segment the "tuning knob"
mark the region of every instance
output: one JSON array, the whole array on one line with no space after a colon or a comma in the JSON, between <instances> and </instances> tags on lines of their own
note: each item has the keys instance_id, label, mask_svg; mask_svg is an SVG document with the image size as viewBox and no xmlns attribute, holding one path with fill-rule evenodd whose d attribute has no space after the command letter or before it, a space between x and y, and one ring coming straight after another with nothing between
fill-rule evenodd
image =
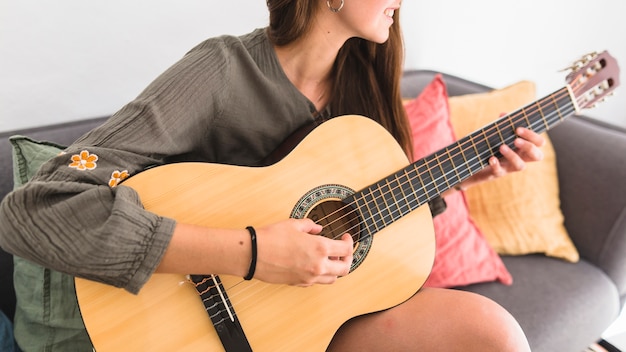
<instances>
[{"instance_id":1,"label":"tuning knob","mask_svg":"<svg viewBox=\"0 0 626 352\"><path fill-rule=\"evenodd\" d=\"M577 71L598 56L598 53L595 51L585 54L579 59L575 61L569 66L559 71Z\"/></svg>"}]
</instances>

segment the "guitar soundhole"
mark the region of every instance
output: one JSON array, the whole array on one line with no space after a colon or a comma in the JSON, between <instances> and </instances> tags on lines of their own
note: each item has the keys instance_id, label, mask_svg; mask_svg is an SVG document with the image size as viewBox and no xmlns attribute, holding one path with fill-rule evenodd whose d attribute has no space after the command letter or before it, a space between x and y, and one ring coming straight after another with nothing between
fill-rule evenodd
<instances>
[{"instance_id":1,"label":"guitar soundhole","mask_svg":"<svg viewBox=\"0 0 626 352\"><path fill-rule=\"evenodd\" d=\"M345 233L349 233L352 237L354 241L353 261L351 267L351 272L361 265L367 256L373 244L373 236L363 235L359 214L355 209L348 205L343 200L355 193L353 190L345 186L334 184L329 184L316 187L303 195L294 207L291 214L291 218L309 218L324 227L320 235L333 239L339 239Z\"/></svg>"},{"instance_id":2,"label":"guitar soundhole","mask_svg":"<svg viewBox=\"0 0 626 352\"><path fill-rule=\"evenodd\" d=\"M320 235L333 239L340 239L344 233L349 233L356 243L359 239L360 232L359 218L354 210L341 201L337 200L327 200L313 207L306 216L324 227Z\"/></svg>"}]
</instances>

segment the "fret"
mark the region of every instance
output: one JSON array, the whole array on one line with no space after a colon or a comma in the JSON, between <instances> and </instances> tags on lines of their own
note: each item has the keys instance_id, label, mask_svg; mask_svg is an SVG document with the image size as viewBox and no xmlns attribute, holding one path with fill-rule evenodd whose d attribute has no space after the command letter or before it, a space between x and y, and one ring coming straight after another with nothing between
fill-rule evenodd
<instances>
[{"instance_id":1,"label":"fret","mask_svg":"<svg viewBox=\"0 0 626 352\"><path fill-rule=\"evenodd\" d=\"M544 131L549 129L549 126L548 121L539 114L534 114L538 116L536 117L540 117L540 121L542 122L545 128L545 130Z\"/></svg>"},{"instance_id":2,"label":"fret","mask_svg":"<svg viewBox=\"0 0 626 352\"><path fill-rule=\"evenodd\" d=\"M407 181L403 185L403 193L406 193L411 199L407 202L410 210L415 208L415 204L424 204L427 200L427 193L425 193L425 189L421 180L417 175L418 175L414 167L416 165L411 165L403 170L405 180ZM411 168L417 177L417 178L410 176L411 172L409 171ZM416 189L415 185L418 183L422 185L421 190ZM425 200L421 200L421 195L425 195Z\"/></svg>"},{"instance_id":3,"label":"fret","mask_svg":"<svg viewBox=\"0 0 626 352\"><path fill-rule=\"evenodd\" d=\"M404 180L400 183L402 183L402 193L407 195L407 197L409 196L414 197L419 200L419 192L415 189L413 180L409 175L408 167L402 170L404 175L402 178ZM410 203L414 200L410 199L412 200L407 200L407 203ZM410 208L410 204L407 204L409 207Z\"/></svg>"},{"instance_id":4,"label":"fret","mask_svg":"<svg viewBox=\"0 0 626 352\"><path fill-rule=\"evenodd\" d=\"M511 125L513 117L516 114L512 114L502 118L494 124L498 129L502 144L505 144L514 149L513 141L517 136L515 130L515 128L511 129L508 128L508 125Z\"/></svg>"},{"instance_id":5,"label":"fret","mask_svg":"<svg viewBox=\"0 0 626 352\"><path fill-rule=\"evenodd\" d=\"M373 223L376 228L376 231L380 231L385 226L382 226L384 223L380 209L376 200L373 193L372 187L370 187L368 191L369 195L367 193L363 196L367 199L368 209L373 209L371 219Z\"/></svg>"},{"instance_id":6,"label":"fret","mask_svg":"<svg viewBox=\"0 0 626 352\"><path fill-rule=\"evenodd\" d=\"M394 217L393 215L395 207L395 212L398 212L396 202L393 201L391 190L388 183L383 181L378 187L374 188L374 194L376 197L376 203L378 203L381 210L383 222L385 225L392 224ZM389 223L387 223L387 218L389 218Z\"/></svg>"},{"instance_id":7,"label":"fret","mask_svg":"<svg viewBox=\"0 0 626 352\"><path fill-rule=\"evenodd\" d=\"M371 228L373 224L372 223L372 213L362 191L354 195L359 197L353 198L356 203L356 206L359 211L362 220L364 224L367 228L367 233L371 235L378 231Z\"/></svg>"},{"instance_id":8,"label":"fret","mask_svg":"<svg viewBox=\"0 0 626 352\"><path fill-rule=\"evenodd\" d=\"M482 134L482 140L487 146L487 150L491 151L492 149L492 147L490 143L486 133L485 128L483 128L479 130ZM480 156L484 153L484 149L480 149L477 144L477 148L481 151L477 154Z\"/></svg>"},{"instance_id":9,"label":"fret","mask_svg":"<svg viewBox=\"0 0 626 352\"><path fill-rule=\"evenodd\" d=\"M570 94L565 87L558 95L556 94L553 95L553 99L554 103L557 107L556 109L558 113L559 120L554 123L563 121L567 116L575 111L575 107L574 103L571 99ZM563 110L565 110L565 115L563 114Z\"/></svg>"},{"instance_id":10,"label":"fret","mask_svg":"<svg viewBox=\"0 0 626 352\"><path fill-rule=\"evenodd\" d=\"M471 170L472 174L482 169L482 161L480 158L480 153L474 141L474 135L469 135L460 140L463 142L461 145L469 144L469 148L464 148L465 151L464 154L467 160L467 165L469 165Z\"/></svg>"},{"instance_id":11,"label":"fret","mask_svg":"<svg viewBox=\"0 0 626 352\"><path fill-rule=\"evenodd\" d=\"M543 121L545 121L542 126L536 126L533 130L538 133L544 132L547 128L547 122L554 118L554 117L558 116L558 112L556 110L557 107L552 103L551 99L548 99L548 101L541 104L541 113ZM544 127L542 128L539 127Z\"/></svg>"},{"instance_id":12,"label":"fret","mask_svg":"<svg viewBox=\"0 0 626 352\"><path fill-rule=\"evenodd\" d=\"M557 112L560 120L562 121L564 119L562 115L561 114L560 110L559 105L555 97L555 95L552 95L552 100L554 101L555 109Z\"/></svg>"},{"instance_id":13,"label":"fret","mask_svg":"<svg viewBox=\"0 0 626 352\"><path fill-rule=\"evenodd\" d=\"M537 120L541 122L545 128L540 131L544 131L548 130L549 127L548 122L543 116L543 114L535 114L537 118ZM540 129L538 128L537 128L538 130Z\"/></svg>"},{"instance_id":14,"label":"fret","mask_svg":"<svg viewBox=\"0 0 626 352\"><path fill-rule=\"evenodd\" d=\"M480 160L479 155L480 157L480 153L474 140L474 136L472 135L470 135L469 138L471 142L471 146L473 147L475 153L474 158L475 159Z\"/></svg>"},{"instance_id":15,"label":"fret","mask_svg":"<svg viewBox=\"0 0 626 352\"><path fill-rule=\"evenodd\" d=\"M509 124L511 129L511 133L514 135L516 135L516 130L517 126L515 124L515 114L511 114L509 119L508 117L507 122L508 120Z\"/></svg>"},{"instance_id":16,"label":"fret","mask_svg":"<svg viewBox=\"0 0 626 352\"><path fill-rule=\"evenodd\" d=\"M468 158L465 152L465 148L463 146L464 143L460 143L460 141L467 140L465 141L469 141L469 138L465 138L456 143L460 152L460 156L462 156L464 165L470 165L468 159ZM470 177L473 173L472 169L473 168L469 167L467 169L470 175Z\"/></svg>"},{"instance_id":17,"label":"fret","mask_svg":"<svg viewBox=\"0 0 626 352\"><path fill-rule=\"evenodd\" d=\"M429 191L426 186L432 182L432 178L429 178L429 175L426 173L427 167L425 163L424 159L421 160L415 163L415 172L423 191L427 198L429 198Z\"/></svg>"},{"instance_id":18,"label":"fret","mask_svg":"<svg viewBox=\"0 0 626 352\"><path fill-rule=\"evenodd\" d=\"M460 174L459 171L459 167L456 165L462 165L459 163L455 163L455 158L458 162L458 158L460 153L455 152L455 154L454 154L450 151L457 148L453 148L447 147L449 148L446 148L447 157L451 165L451 168L454 172L455 177L456 175L456 180L455 184L461 183L463 179Z\"/></svg>"},{"instance_id":19,"label":"fret","mask_svg":"<svg viewBox=\"0 0 626 352\"><path fill-rule=\"evenodd\" d=\"M437 167L437 162L432 158L436 155L432 155L427 162L427 169L428 173L430 176L432 181L431 183L434 187L437 194L441 193L438 187L438 183L437 181L441 179L443 176ZM436 165L430 165L434 163Z\"/></svg>"},{"instance_id":20,"label":"fret","mask_svg":"<svg viewBox=\"0 0 626 352\"><path fill-rule=\"evenodd\" d=\"M469 163L468 162L465 154L460 144L456 143L454 147L455 148L451 148L451 152L452 156L451 160L455 166L455 171L458 176L458 181L459 183L463 180L470 177L473 173Z\"/></svg>"},{"instance_id":21,"label":"fret","mask_svg":"<svg viewBox=\"0 0 626 352\"><path fill-rule=\"evenodd\" d=\"M522 110L525 115L527 116L526 119L530 121L530 126L529 124L528 128L536 132L538 131L542 131L544 128L541 126L545 126L545 119L543 119L541 114L534 110L529 109L530 113L526 113L526 110Z\"/></svg>"},{"instance_id":22,"label":"fret","mask_svg":"<svg viewBox=\"0 0 626 352\"><path fill-rule=\"evenodd\" d=\"M526 115L525 111L523 107L521 110L521 112L527 124L526 127L529 129L533 130L533 125L529 119L527 113Z\"/></svg>"},{"instance_id":23,"label":"fret","mask_svg":"<svg viewBox=\"0 0 626 352\"><path fill-rule=\"evenodd\" d=\"M472 165L479 165L478 169L480 170L483 162L481 158L481 153L476 142L475 141L474 135L470 135L469 138L471 142L471 146L472 146L475 153L475 154L472 160Z\"/></svg>"},{"instance_id":24,"label":"fret","mask_svg":"<svg viewBox=\"0 0 626 352\"><path fill-rule=\"evenodd\" d=\"M510 120L513 127L513 135L517 135L515 131L516 128L519 127L531 128L532 122L529 120L526 108L524 107L519 110L519 113L512 113L510 116Z\"/></svg>"},{"instance_id":25,"label":"fret","mask_svg":"<svg viewBox=\"0 0 626 352\"><path fill-rule=\"evenodd\" d=\"M404 200L406 208L404 214L407 214L411 208L409 202L407 193L405 193L404 187L403 183L410 185L410 182L404 182L400 181L398 176L396 174L395 181L398 185L397 189L399 190L400 194L398 195L398 199ZM406 179L406 169L404 172L404 176Z\"/></svg>"},{"instance_id":26,"label":"fret","mask_svg":"<svg viewBox=\"0 0 626 352\"><path fill-rule=\"evenodd\" d=\"M406 209L408 208L406 203L407 199L402 192L402 188L398 180L397 175L393 175L385 180L386 186L390 191L389 192L391 195L392 200L398 214L398 216L393 218L394 220L399 218L405 214L402 209ZM402 201L405 204L401 204Z\"/></svg>"},{"instance_id":27,"label":"fret","mask_svg":"<svg viewBox=\"0 0 626 352\"><path fill-rule=\"evenodd\" d=\"M537 107L537 110L543 121L549 121L546 117L542 106L538 101L534 103Z\"/></svg>"},{"instance_id":28,"label":"fret","mask_svg":"<svg viewBox=\"0 0 626 352\"><path fill-rule=\"evenodd\" d=\"M483 157L486 163L488 159L488 158L494 155L498 157L502 156L499 150L500 145L505 141L501 139L500 138L497 133L493 132L489 125L486 129L488 128L489 133L488 134L488 143L490 147L491 148L487 151L485 156L483 156ZM496 125L497 127L497 123L495 123L493 126L494 130Z\"/></svg>"},{"instance_id":29,"label":"fret","mask_svg":"<svg viewBox=\"0 0 626 352\"><path fill-rule=\"evenodd\" d=\"M500 139L502 143L506 143L506 140L503 135L501 129L500 131L499 123L495 123L494 125L497 132L500 137ZM503 121L506 122L506 120Z\"/></svg>"},{"instance_id":30,"label":"fret","mask_svg":"<svg viewBox=\"0 0 626 352\"><path fill-rule=\"evenodd\" d=\"M448 154L448 158L444 155L435 154L435 158L437 159L437 164L442 174L442 182L439 183L443 185L445 181L445 189L449 189L452 187L449 180L448 171L454 171L454 167L451 162L449 155L446 148L443 153Z\"/></svg>"}]
</instances>

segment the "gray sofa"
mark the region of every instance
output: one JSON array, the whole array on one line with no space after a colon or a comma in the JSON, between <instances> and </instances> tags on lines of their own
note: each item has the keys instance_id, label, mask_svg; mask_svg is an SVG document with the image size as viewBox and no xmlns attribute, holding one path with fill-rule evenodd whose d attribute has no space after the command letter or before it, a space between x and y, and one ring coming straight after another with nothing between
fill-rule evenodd
<instances>
[{"instance_id":1,"label":"gray sofa","mask_svg":"<svg viewBox=\"0 0 626 352\"><path fill-rule=\"evenodd\" d=\"M531 255L502 258L514 278L513 286L505 286L498 283L486 283L457 288L488 296L501 304L517 318L528 337L533 351L565 351L580 352L596 340L618 315L626 300L626 130L580 116L569 119L548 133L556 150L561 191L561 203L566 226L582 258L579 263L573 264L539 255ZM0 199L12 189L11 153L7 138L14 134L22 134L38 140L47 140L67 145L86 131L102 123L105 118L97 118L43 127L0 133ZM0 308L9 316L13 316L15 297L12 288L12 257L5 252L0 252ZM403 96L415 96L434 77L435 71L406 71L403 81ZM489 87L444 74L450 96L487 91Z\"/></svg>"}]
</instances>

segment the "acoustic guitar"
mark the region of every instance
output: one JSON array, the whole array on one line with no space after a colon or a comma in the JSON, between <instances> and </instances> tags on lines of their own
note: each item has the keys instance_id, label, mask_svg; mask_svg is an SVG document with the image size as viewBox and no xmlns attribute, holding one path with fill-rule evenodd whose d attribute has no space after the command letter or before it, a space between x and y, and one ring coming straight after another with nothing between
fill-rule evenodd
<instances>
[{"instance_id":1,"label":"acoustic guitar","mask_svg":"<svg viewBox=\"0 0 626 352\"><path fill-rule=\"evenodd\" d=\"M154 274L138 295L100 283L76 278L76 291L84 323L97 351L250 351L324 351L337 329L345 322L354 317L391 308L404 302L417 292L428 277L434 259L435 243L431 214L426 203L487 166L490 156L500 156L497 147L503 143L513 147L516 127L523 126L542 133L583 108L592 107L619 85L619 71L616 61L606 52L587 55L573 65L565 87L516 111L424 158L411 164L391 135L371 119L353 115L334 118L315 128L280 161L265 167L246 167L205 163L177 163L149 169L126 180L123 184L136 190L147 210L185 223L228 228L258 227L288 218L310 218L323 225L322 235L333 239L346 232L352 233L355 243L351 272L331 285L316 285L306 288L272 284L225 275L188 275Z\"/></svg>"}]
</instances>

